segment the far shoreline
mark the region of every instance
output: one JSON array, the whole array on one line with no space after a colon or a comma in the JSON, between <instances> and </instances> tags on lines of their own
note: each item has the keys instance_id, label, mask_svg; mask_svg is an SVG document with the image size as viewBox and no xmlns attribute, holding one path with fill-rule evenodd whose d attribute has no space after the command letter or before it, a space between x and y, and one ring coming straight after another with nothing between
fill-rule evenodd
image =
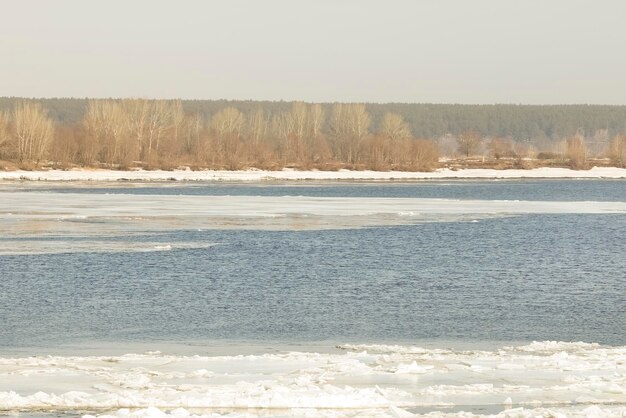
<instances>
[{"instance_id":1,"label":"far shoreline","mask_svg":"<svg viewBox=\"0 0 626 418\"><path fill-rule=\"evenodd\" d=\"M327 171L286 169L273 171L254 169L229 171L225 170L202 170L196 171L179 169L175 170L133 170L81 169L61 170L56 169L28 171L24 170L0 171L0 181L40 181L61 182L78 181L95 182L138 181L145 182L156 181L207 182L260 182L285 181L397 181L445 180L550 179L626 179L626 168L610 167L596 167L586 170L575 170L567 168L542 167L530 169L489 169L471 168L454 170L443 168L428 172L390 171L357 171L347 170Z\"/></svg>"}]
</instances>

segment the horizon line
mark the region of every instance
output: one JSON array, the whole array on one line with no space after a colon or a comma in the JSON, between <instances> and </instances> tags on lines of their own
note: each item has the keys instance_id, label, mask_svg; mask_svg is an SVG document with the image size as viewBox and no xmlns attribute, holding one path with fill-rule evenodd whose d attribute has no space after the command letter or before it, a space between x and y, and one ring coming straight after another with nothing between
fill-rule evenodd
<instances>
[{"instance_id":1,"label":"horizon line","mask_svg":"<svg viewBox=\"0 0 626 418\"><path fill-rule=\"evenodd\" d=\"M292 100L282 99L254 99L204 98L200 99L196 98L170 98L139 96L116 97L88 96L81 97L75 96L49 96L45 97L41 96L37 97L21 96L0 96L0 99L46 100L122 100L133 99L156 100L168 100L172 101L177 100L191 102L199 102L203 101L214 102L255 102L278 103L290 103L301 102L309 104L351 104L394 105L433 105L438 106L442 105L461 106L547 106L593 106L622 107L626 106L626 104L588 103L546 103L542 104L503 102L485 103L438 102L414 102L392 101L385 102L369 101L312 101L296 99Z\"/></svg>"}]
</instances>

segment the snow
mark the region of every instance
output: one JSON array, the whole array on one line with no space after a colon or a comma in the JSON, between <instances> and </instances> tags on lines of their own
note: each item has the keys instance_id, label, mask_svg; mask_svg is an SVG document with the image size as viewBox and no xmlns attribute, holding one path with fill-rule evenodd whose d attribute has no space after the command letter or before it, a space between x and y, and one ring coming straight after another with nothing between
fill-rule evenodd
<instances>
[{"instance_id":1,"label":"snow","mask_svg":"<svg viewBox=\"0 0 626 418\"><path fill-rule=\"evenodd\" d=\"M101 416L129 417L200 416L330 416L334 417L373 416L449 416L474 417L486 412L499 417L561 416L605 417L626 414L626 347L613 347L581 343L542 342L521 346L511 346L488 350L414 347L393 345L343 345L342 351L325 353L291 351L250 355L179 355L151 352L113 356L58 356L0 357L0 411L67 411L78 410Z\"/></svg>"},{"instance_id":2,"label":"snow","mask_svg":"<svg viewBox=\"0 0 626 418\"><path fill-rule=\"evenodd\" d=\"M165 171L161 170L147 171L143 170L125 171L77 169L67 171L59 170L37 171L0 171L0 180L21 180L74 181L118 181L123 180L146 181L164 181L168 180L187 181L243 181L247 182L279 180L415 180L442 179L479 179L552 178L626 178L626 168L606 167L594 167L589 170L573 170L566 168L554 168L545 167L528 170L514 169L507 170L485 169L463 169L459 170L439 169L432 172L368 171L352 171L348 170L330 171L303 171L287 169L279 171L250 170L230 171L209 170L199 171L181 170Z\"/></svg>"}]
</instances>

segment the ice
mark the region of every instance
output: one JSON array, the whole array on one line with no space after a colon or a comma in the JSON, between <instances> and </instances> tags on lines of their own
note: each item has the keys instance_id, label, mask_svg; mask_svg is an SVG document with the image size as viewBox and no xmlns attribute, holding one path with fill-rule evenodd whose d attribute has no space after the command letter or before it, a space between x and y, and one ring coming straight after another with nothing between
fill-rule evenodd
<instances>
[{"instance_id":1,"label":"ice","mask_svg":"<svg viewBox=\"0 0 626 418\"><path fill-rule=\"evenodd\" d=\"M337 171L293 170L270 171L258 170L223 171L213 170L195 171L183 170L165 171L161 170L149 171L140 170L124 171L81 169L67 170L29 171L18 170L14 171L0 171L0 180L82 181L118 181L122 180L159 181L256 181L279 180L408 180L431 179L468 179L487 178L496 179L519 178L626 178L626 169L613 167L594 167L589 170L573 170L566 168L543 167L527 170L514 169L506 170L484 169L463 169L459 170L439 169L432 172L370 171L359 171L341 170Z\"/></svg>"},{"instance_id":2,"label":"ice","mask_svg":"<svg viewBox=\"0 0 626 418\"><path fill-rule=\"evenodd\" d=\"M24 241L20 241L12 240L4 241L0 238L0 255L50 254L73 253L100 253L153 252L192 249L205 249L218 245L217 243L197 242L184 242L180 241L169 244L147 241L132 241L122 240L121 237L116 237L120 240L107 240L87 239L77 240L70 237L63 237L55 236L53 240L47 239L31 239Z\"/></svg>"},{"instance_id":3,"label":"ice","mask_svg":"<svg viewBox=\"0 0 626 418\"><path fill-rule=\"evenodd\" d=\"M91 194L42 192L0 191L0 225L7 234L30 234L39 238L44 230L46 233L79 231L84 234L90 231L122 231L129 234L135 227L139 230L256 228L289 230L300 229L355 228L367 226L410 224L437 221L471 221L492 217L528 214L600 213L626 213L626 202L506 201L400 198L341 197L229 196Z\"/></svg>"},{"instance_id":4,"label":"ice","mask_svg":"<svg viewBox=\"0 0 626 418\"><path fill-rule=\"evenodd\" d=\"M166 245L156 245L152 248L156 249L154 250L167 251L172 249L172 246L168 244Z\"/></svg>"},{"instance_id":5,"label":"ice","mask_svg":"<svg viewBox=\"0 0 626 418\"><path fill-rule=\"evenodd\" d=\"M339 352L309 352L293 351L248 355L177 355L158 352L109 356L58 356L0 357L0 410L31 412L44 411L83 411L94 415L147 417L156 416L319 416L355 417L370 416L451 416L472 417L484 414L501 417L559 416L619 416L626 413L626 348L580 343L539 342L518 346L508 346L487 350L391 345L358 344L344 345Z\"/></svg>"}]
</instances>

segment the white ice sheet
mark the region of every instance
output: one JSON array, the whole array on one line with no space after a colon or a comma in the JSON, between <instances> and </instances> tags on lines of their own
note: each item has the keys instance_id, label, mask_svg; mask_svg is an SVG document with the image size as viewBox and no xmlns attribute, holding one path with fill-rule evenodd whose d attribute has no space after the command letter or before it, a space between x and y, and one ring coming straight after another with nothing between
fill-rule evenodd
<instances>
[{"instance_id":1,"label":"white ice sheet","mask_svg":"<svg viewBox=\"0 0 626 418\"><path fill-rule=\"evenodd\" d=\"M481 410L497 413L508 410L504 416L572 416L615 416L626 413L626 347L610 347L581 343L538 342L523 346L505 347L494 350L468 350L376 345L345 345L341 353L289 352L270 354L208 357L168 355L157 352L117 356L77 357L44 356L21 358L0 358L0 410L59 411L76 410L99 414L155 416L165 413L177 415L218 413L222 414L290 416L409 416L431 412L430 416L463 416L460 411L472 411L478 415Z\"/></svg>"}]
</instances>

